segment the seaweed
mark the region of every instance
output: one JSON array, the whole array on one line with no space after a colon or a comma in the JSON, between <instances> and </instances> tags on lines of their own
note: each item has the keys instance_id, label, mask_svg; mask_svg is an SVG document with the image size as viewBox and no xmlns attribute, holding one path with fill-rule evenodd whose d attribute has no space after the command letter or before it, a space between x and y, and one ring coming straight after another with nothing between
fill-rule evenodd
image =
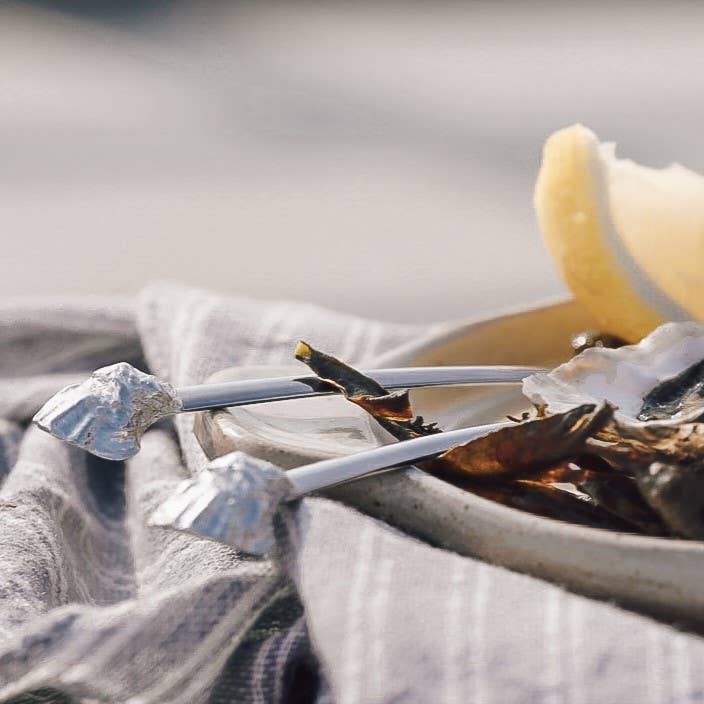
<instances>
[{"instance_id":1,"label":"seaweed","mask_svg":"<svg viewBox=\"0 0 704 704\"><path fill-rule=\"evenodd\" d=\"M596 527L624 530L639 530L638 523L619 516L613 511L606 510L586 493L580 497L555 486L546 475L541 477L534 472L584 452L587 440L613 419L613 408L607 404L588 404L561 414L546 415L545 409L536 409L536 416L531 419L524 415L523 420L466 444L455 447L438 457L418 464L423 470L449 481L459 487L504 504L549 517ZM362 408L399 440L440 432L436 424L426 424L422 417L414 415L407 391L391 393L376 382L338 359L301 341L295 351L296 358L308 365L322 383L338 390L349 400Z\"/></svg>"},{"instance_id":2,"label":"seaweed","mask_svg":"<svg viewBox=\"0 0 704 704\"><path fill-rule=\"evenodd\" d=\"M295 350L295 357L306 365L325 383L337 389L350 401L368 412L378 423L399 440L404 440L441 432L436 423L426 424L421 416L414 416L408 391L389 392L374 380L334 357L313 348L301 340Z\"/></svg>"},{"instance_id":3,"label":"seaweed","mask_svg":"<svg viewBox=\"0 0 704 704\"><path fill-rule=\"evenodd\" d=\"M656 535L704 539L704 422L634 423L617 419L612 404L585 404L561 413L552 414L544 407L536 408L534 414L524 413L510 425L451 449L434 458L418 463L423 470L483 497L542 516L600 528ZM350 366L301 342L296 349L296 357L307 364L323 383L332 386L365 411L400 441L441 431L435 423L426 424L422 417L414 415L408 391L391 392ZM656 387L645 398L642 413L672 420L671 416L685 411L685 419L692 420L691 409L704 404L704 361Z\"/></svg>"}]
</instances>

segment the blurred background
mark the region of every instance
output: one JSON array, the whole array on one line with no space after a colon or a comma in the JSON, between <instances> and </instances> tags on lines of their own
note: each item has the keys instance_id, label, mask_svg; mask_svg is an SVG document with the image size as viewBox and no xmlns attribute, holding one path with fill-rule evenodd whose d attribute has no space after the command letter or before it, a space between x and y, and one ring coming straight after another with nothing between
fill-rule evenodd
<instances>
[{"instance_id":1,"label":"blurred background","mask_svg":"<svg viewBox=\"0 0 704 704\"><path fill-rule=\"evenodd\" d=\"M701 137L704 3L426 2L135 2L137 1L2 3L0 22L0 295L133 292L150 279L164 278L257 297L303 299L383 319L422 321L466 317L565 293L540 239L532 208L532 191L544 138L556 129L579 120L618 146L618 153L657 167L676 161L704 172L704 141Z\"/></svg>"}]
</instances>

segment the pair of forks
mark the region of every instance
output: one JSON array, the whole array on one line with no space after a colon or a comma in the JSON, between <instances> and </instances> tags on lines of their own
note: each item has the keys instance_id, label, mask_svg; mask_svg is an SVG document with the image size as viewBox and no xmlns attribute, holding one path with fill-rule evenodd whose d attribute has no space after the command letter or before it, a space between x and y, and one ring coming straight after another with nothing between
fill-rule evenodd
<instances>
[{"instance_id":1,"label":"pair of forks","mask_svg":"<svg viewBox=\"0 0 704 704\"><path fill-rule=\"evenodd\" d=\"M152 517L152 524L174 527L228 543L255 554L264 554L273 544L273 517L280 504L341 483L434 457L452 448L504 427L506 422L452 430L400 442L346 456L320 461L284 472L268 463L237 453L213 460L209 471L183 483ZM62 389L42 407L33 420L37 426L60 439L101 457L113 460L124 460L138 452L141 437L148 427L166 416L179 413L326 395L338 393L333 386L314 376L286 377L240 381L176 388L125 363L118 363L95 371L88 380ZM388 390L429 387L516 383L528 376L545 370L511 366L448 366L381 369L363 372Z\"/></svg>"}]
</instances>

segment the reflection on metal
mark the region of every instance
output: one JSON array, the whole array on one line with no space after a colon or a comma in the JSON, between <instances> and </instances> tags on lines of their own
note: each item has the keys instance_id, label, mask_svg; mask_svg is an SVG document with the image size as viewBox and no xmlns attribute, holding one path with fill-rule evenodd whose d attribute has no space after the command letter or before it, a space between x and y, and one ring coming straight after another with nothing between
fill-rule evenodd
<instances>
[{"instance_id":1,"label":"reflection on metal","mask_svg":"<svg viewBox=\"0 0 704 704\"><path fill-rule=\"evenodd\" d=\"M195 477L181 482L175 491L153 514L150 521L152 525L171 527L234 546L250 554L261 555L267 552L274 544L273 518L279 504L287 498L291 490L291 486L284 472L273 465L240 452L235 452L217 459L209 464L208 468Z\"/></svg>"},{"instance_id":2,"label":"reflection on metal","mask_svg":"<svg viewBox=\"0 0 704 704\"><path fill-rule=\"evenodd\" d=\"M39 411L33 419L35 424L56 437L105 459L114 460L123 460L139 452L141 437L145 430L161 418L182 410L182 405L174 390L170 385L123 362L98 369L84 382L66 387L50 399Z\"/></svg>"}]
</instances>

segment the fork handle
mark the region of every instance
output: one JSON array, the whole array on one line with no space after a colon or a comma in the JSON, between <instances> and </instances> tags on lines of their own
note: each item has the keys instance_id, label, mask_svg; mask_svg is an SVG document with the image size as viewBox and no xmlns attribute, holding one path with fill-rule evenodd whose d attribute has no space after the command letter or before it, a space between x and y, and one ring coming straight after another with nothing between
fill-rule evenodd
<instances>
[{"instance_id":1,"label":"fork handle","mask_svg":"<svg viewBox=\"0 0 704 704\"><path fill-rule=\"evenodd\" d=\"M433 457L454 447L490 433L512 424L508 422L502 422L459 429L394 443L377 448L337 458L317 462L286 471L286 476L293 486L293 491L288 495L288 500L293 500L311 492L327 488L383 470L394 468Z\"/></svg>"},{"instance_id":2,"label":"fork handle","mask_svg":"<svg viewBox=\"0 0 704 704\"><path fill-rule=\"evenodd\" d=\"M194 411L335 394L337 390L314 376L291 377L245 380L178 388L176 393L182 404L183 411ZM425 387L516 383L528 376L546 370L514 366L437 366L381 369L362 372L388 390Z\"/></svg>"}]
</instances>

